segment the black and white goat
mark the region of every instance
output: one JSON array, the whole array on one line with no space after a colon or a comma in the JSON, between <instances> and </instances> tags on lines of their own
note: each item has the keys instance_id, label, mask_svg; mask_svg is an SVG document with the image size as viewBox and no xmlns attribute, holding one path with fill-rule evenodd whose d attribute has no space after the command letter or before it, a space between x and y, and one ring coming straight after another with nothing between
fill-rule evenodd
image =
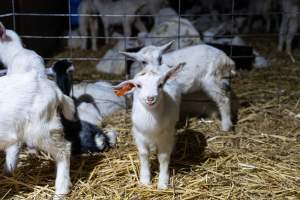
<instances>
[{"instance_id":1,"label":"black and white goat","mask_svg":"<svg viewBox=\"0 0 300 200\"><path fill-rule=\"evenodd\" d=\"M113 131L111 131L106 134L100 129L95 125L83 120L78 117L78 121L71 121L63 117L62 118L62 123L64 128L65 136L67 140L71 141L72 145L72 154L85 153L89 153L98 152L102 151L111 147L115 144L116 140L116 133ZM62 91L66 95L70 96L72 86L72 82L71 75L74 68L73 64L64 59L60 61L56 62L52 68L48 68L47 72L50 74L55 75L55 79L58 86ZM75 104L79 104L80 102L74 98Z\"/></svg>"}]
</instances>

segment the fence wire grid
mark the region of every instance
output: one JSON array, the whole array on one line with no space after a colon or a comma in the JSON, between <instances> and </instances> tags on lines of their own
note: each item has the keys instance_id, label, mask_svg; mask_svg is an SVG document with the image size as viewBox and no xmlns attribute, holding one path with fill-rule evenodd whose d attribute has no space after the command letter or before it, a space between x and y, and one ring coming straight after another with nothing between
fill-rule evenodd
<instances>
[{"instance_id":1,"label":"fence wire grid","mask_svg":"<svg viewBox=\"0 0 300 200\"><path fill-rule=\"evenodd\" d=\"M143 17L154 17L159 16L154 14L136 14L132 15L124 13L125 14L81 14L83 13L73 14L71 12L71 0L67 0L68 6L68 13L42 13L16 12L15 5L16 0L11 0L11 13L0 14L0 19L6 17L13 17L13 29L16 30L16 17L30 16L35 17L68 17L68 35L55 36L35 35L24 35L20 34L21 38L32 39L90 39L94 38L99 39L104 39L108 38L111 39L124 40L124 46L126 50L127 44L126 40L137 39L136 36L125 37L103 36L97 36L95 37L87 35L83 36L72 36L71 33L72 29L71 22L71 17L100 17L120 17L124 17L124 21L128 17L134 16ZM177 48L181 47L180 43L180 39L187 38L198 38L193 36L182 36L180 33L181 28L181 24L180 20L183 18L191 18L203 16L209 16L214 15L210 13L196 14L188 14L182 13L181 5L185 2L181 0L176 0L178 7L174 10L177 10L177 15L160 15L160 17L178 17L178 31L172 35L165 37L146 37L146 39L165 38L173 39L177 40ZM252 16L259 15L256 13L245 12L239 13L235 12L236 3L240 0L231 0L231 11L228 13L219 13L217 14L219 17L226 16L231 18L232 25L235 24L235 16ZM230 34L226 34L226 37L240 36L243 37L277 37L279 33L233 33L233 26ZM62 59L88 61L86 60L96 61L100 58L90 57L73 57L73 48L70 48L70 57L60 58ZM280 16L282 12L277 11L273 11L268 13L270 15L276 15ZM45 57L44 60L55 60L58 58L52 57ZM119 0L122 2L130 0ZM232 57L232 53L230 53L229 57ZM111 58L115 60L120 58ZM219 37L216 35L212 37ZM296 35L299 35L298 31ZM219 2L222 3L222 1Z\"/></svg>"},{"instance_id":2,"label":"fence wire grid","mask_svg":"<svg viewBox=\"0 0 300 200\"><path fill-rule=\"evenodd\" d=\"M80 36L72 36L71 34L72 30L71 17L98 17L98 21L102 17L122 17L125 21L126 17L134 16L141 17L148 17L153 18L159 15L145 14L136 14L132 15L124 13L116 14L84 14L80 13L76 14L71 13L71 0L67 0L68 6L68 13L49 13L27 12L16 12L16 0L11 0L11 7L12 9L10 13L5 13L0 15L0 19L8 17L12 17L13 25L13 29L16 30L16 17L23 17L27 16L36 17L68 17L68 27L66 27L67 33L66 35L55 36L47 35L33 35L35 34L27 35L21 34L19 37L29 39L65 39L63 40L72 39L90 39L95 38L103 40L107 38L117 40L124 40L124 49L127 49L127 40L137 39L137 36L132 36L128 37L122 36L99 36L93 37L88 35ZM278 32L265 33L234 33L234 29L233 25L236 23L235 19L239 16L245 16L249 17L258 15L257 13L245 12L236 12L236 5L239 0L231 0L231 8L229 12L216 14L220 17L228 17L231 21L231 31L225 36L231 38L235 36L248 37L271 37L278 38ZM177 48L181 48L180 39L187 38L199 38L201 41L201 32L200 37L190 36L181 36L181 19L186 18L188 19L203 16L212 16L212 13L191 14L183 13L182 10L182 6L185 1L177 0L177 8L175 8L177 15L160 15L160 17L178 17L178 25L177 32L172 35L165 37L146 37L146 39L165 38L177 40ZM74 49L69 47L70 56L64 57L44 57L45 60L50 61L65 59L73 61L98 61L101 59L98 57L93 57L89 56L79 57L74 55ZM268 13L268 15L272 15L280 17L284 13L280 11L273 11ZM125 60L126 63L126 57L122 58L110 58L106 60ZM229 56L232 57L232 45L230 45L230 52ZM298 30L295 36L299 35ZM293 55L296 57L300 57L299 55ZM123 2L127 0L125 0L119 0ZM212 37L219 37L216 35ZM240 56L241 58L244 56Z\"/></svg>"}]
</instances>

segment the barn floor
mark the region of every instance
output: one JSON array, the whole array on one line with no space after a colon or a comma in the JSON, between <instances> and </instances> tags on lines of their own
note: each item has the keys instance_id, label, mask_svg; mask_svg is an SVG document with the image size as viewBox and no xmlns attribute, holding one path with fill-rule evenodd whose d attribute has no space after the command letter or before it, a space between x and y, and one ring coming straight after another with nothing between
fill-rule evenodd
<instances>
[{"instance_id":1,"label":"barn floor","mask_svg":"<svg viewBox=\"0 0 300 200\"><path fill-rule=\"evenodd\" d=\"M71 173L73 188L67 199L186 199L300 199L300 119L296 119L295 115L300 112L300 86L299 82L300 72L300 58L296 58L297 62L293 63L283 54L279 54L269 49L275 49L275 43L267 38L262 38L253 42L253 46L262 46L259 50L271 60L271 68L239 73L233 80L233 88L240 99L239 119L234 132L226 133L219 131L219 120L207 124L200 119L190 118L179 130L176 150L173 155L170 171L171 175L171 187L167 190L156 190L158 166L154 155L152 161L153 183L151 188L142 187L138 185L138 175L139 163L137 157L137 152L130 134L130 116L123 111L106 120L102 126L106 127L113 126L120 134L116 148L100 154L72 158L71 165ZM42 154L37 157L23 153L14 177L7 177L0 174L0 199L49 199L54 189L54 162L46 155ZM75 79L98 79L98 75L88 76L85 72L87 68L78 69ZM2 153L0 157L1 165L4 161ZM300 55L300 51L296 49L295 54ZM266 48L259 44L265 44Z\"/></svg>"}]
</instances>

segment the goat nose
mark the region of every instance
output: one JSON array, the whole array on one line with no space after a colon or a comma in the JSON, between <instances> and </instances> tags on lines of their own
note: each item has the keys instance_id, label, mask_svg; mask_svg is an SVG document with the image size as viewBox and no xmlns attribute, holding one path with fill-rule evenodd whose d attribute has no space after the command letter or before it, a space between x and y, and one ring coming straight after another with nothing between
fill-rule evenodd
<instances>
[{"instance_id":1,"label":"goat nose","mask_svg":"<svg viewBox=\"0 0 300 200\"><path fill-rule=\"evenodd\" d=\"M151 102L155 100L155 97L153 96L149 96L146 98L148 99L146 100Z\"/></svg>"}]
</instances>

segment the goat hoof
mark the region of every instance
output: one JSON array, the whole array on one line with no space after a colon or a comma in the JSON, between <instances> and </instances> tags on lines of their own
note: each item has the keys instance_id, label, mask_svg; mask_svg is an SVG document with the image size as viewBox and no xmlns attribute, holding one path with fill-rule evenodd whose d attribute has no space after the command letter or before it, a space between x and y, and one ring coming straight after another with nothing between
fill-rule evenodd
<instances>
[{"instance_id":1,"label":"goat hoof","mask_svg":"<svg viewBox=\"0 0 300 200\"><path fill-rule=\"evenodd\" d=\"M158 183L158 189L163 189L161 190L168 189L168 184L166 183Z\"/></svg>"},{"instance_id":2,"label":"goat hoof","mask_svg":"<svg viewBox=\"0 0 300 200\"><path fill-rule=\"evenodd\" d=\"M140 185L148 187L151 185L151 181L150 180L145 178L141 178L140 181Z\"/></svg>"},{"instance_id":3,"label":"goat hoof","mask_svg":"<svg viewBox=\"0 0 300 200\"><path fill-rule=\"evenodd\" d=\"M232 128L230 127L223 128L222 126L221 131L226 132L228 132L232 130Z\"/></svg>"},{"instance_id":4,"label":"goat hoof","mask_svg":"<svg viewBox=\"0 0 300 200\"><path fill-rule=\"evenodd\" d=\"M227 132L232 130L232 123L225 123L227 124L222 124L221 129L221 131Z\"/></svg>"},{"instance_id":5,"label":"goat hoof","mask_svg":"<svg viewBox=\"0 0 300 200\"><path fill-rule=\"evenodd\" d=\"M5 166L4 166L3 170L3 174L6 176L10 177L14 175L14 169L10 168L12 169L10 169Z\"/></svg>"},{"instance_id":6,"label":"goat hoof","mask_svg":"<svg viewBox=\"0 0 300 200\"><path fill-rule=\"evenodd\" d=\"M65 199L67 194L68 194L70 190L68 188L66 191L54 194L53 199L54 200L60 200Z\"/></svg>"},{"instance_id":7,"label":"goat hoof","mask_svg":"<svg viewBox=\"0 0 300 200\"><path fill-rule=\"evenodd\" d=\"M65 199L66 195L62 194L55 194L52 199L55 200L61 200Z\"/></svg>"}]
</instances>

